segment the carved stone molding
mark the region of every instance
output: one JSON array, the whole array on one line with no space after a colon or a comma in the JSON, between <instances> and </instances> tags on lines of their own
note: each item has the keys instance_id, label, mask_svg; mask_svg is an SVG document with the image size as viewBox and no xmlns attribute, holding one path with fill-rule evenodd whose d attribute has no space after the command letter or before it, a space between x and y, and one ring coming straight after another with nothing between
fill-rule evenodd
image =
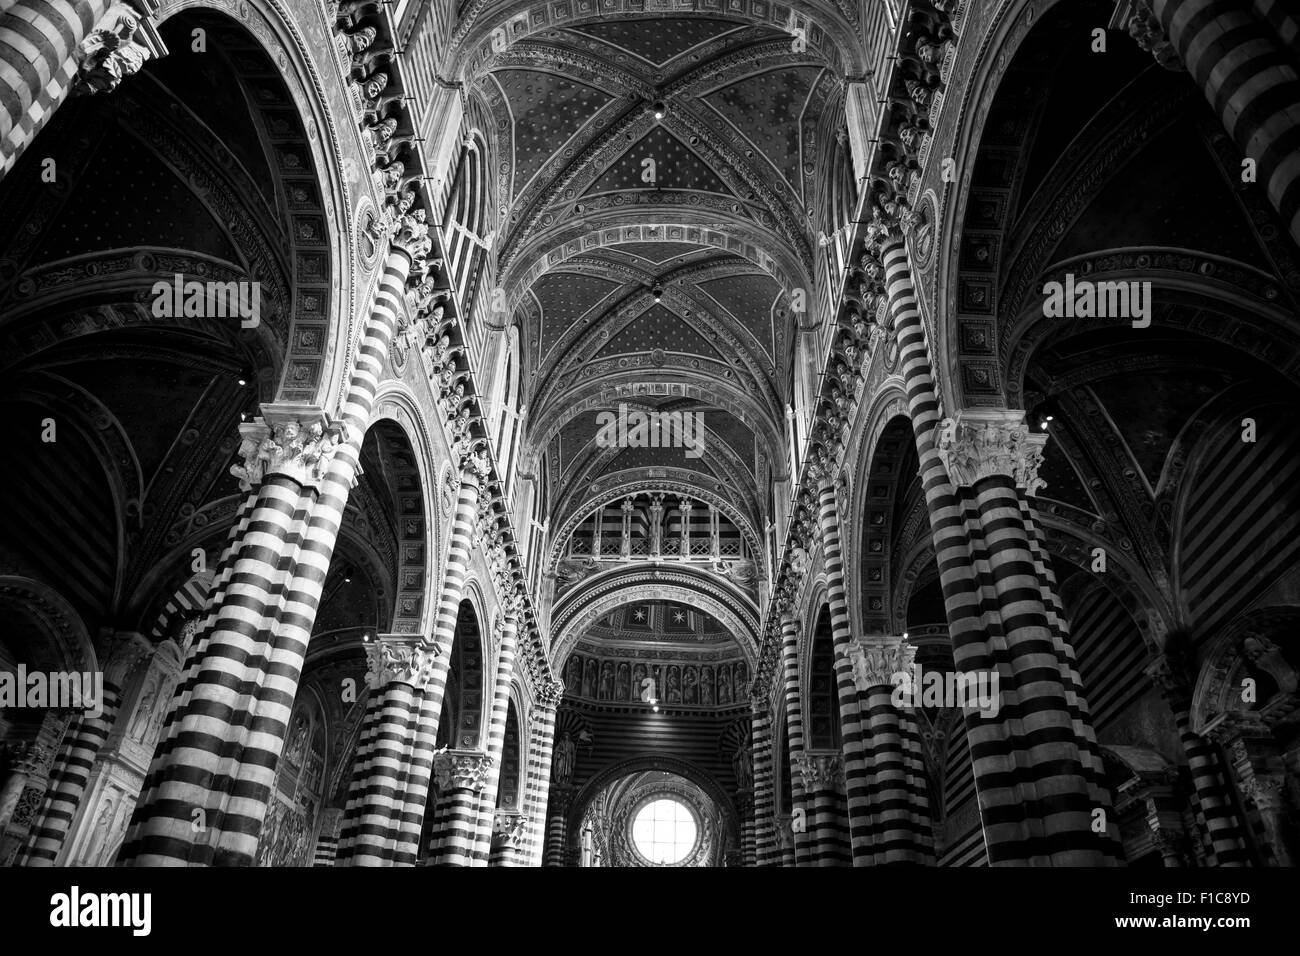
<instances>
[{"instance_id":1,"label":"carved stone molding","mask_svg":"<svg viewBox=\"0 0 1300 956\"><path fill-rule=\"evenodd\" d=\"M384 634L364 645L368 665L367 682L372 689L380 689L391 683L407 684L418 690L423 690L432 675L436 660L442 649L436 644L425 640L422 636L409 634Z\"/></svg>"},{"instance_id":2,"label":"carved stone molding","mask_svg":"<svg viewBox=\"0 0 1300 956\"><path fill-rule=\"evenodd\" d=\"M1140 48L1152 55L1158 65L1170 71L1185 72L1185 67L1176 49L1159 20L1145 0L1136 0L1132 5L1131 12L1126 25L1127 31Z\"/></svg>"},{"instance_id":3,"label":"carved stone molding","mask_svg":"<svg viewBox=\"0 0 1300 956\"><path fill-rule=\"evenodd\" d=\"M481 791L495 763L488 754L478 751L460 751L443 748L434 754L434 770L438 786L441 791L449 789L464 789L477 793Z\"/></svg>"},{"instance_id":4,"label":"carved stone molding","mask_svg":"<svg viewBox=\"0 0 1300 956\"><path fill-rule=\"evenodd\" d=\"M1047 484L1037 475L1043 460L1043 450L1048 438L1047 433L1030 433L1023 410L990 408L972 408L958 411L957 416L943 420L937 444L937 450L952 481L959 486L972 486L981 479L996 475L1009 475L1026 494L1034 495Z\"/></svg>"},{"instance_id":5,"label":"carved stone molding","mask_svg":"<svg viewBox=\"0 0 1300 956\"><path fill-rule=\"evenodd\" d=\"M266 404L262 406L263 414L250 423L240 424L241 445L238 453L244 463L231 466L230 473L239 479L241 489L247 492L274 473L286 475L305 487L318 487L340 444L347 440L347 429L344 423L332 423L321 408L310 406Z\"/></svg>"},{"instance_id":6,"label":"carved stone molding","mask_svg":"<svg viewBox=\"0 0 1300 956\"><path fill-rule=\"evenodd\" d=\"M855 684L859 692L865 692L874 687L893 685L893 675L912 672L916 650L904 637L883 635L858 637L843 646L843 653L850 661Z\"/></svg>"}]
</instances>

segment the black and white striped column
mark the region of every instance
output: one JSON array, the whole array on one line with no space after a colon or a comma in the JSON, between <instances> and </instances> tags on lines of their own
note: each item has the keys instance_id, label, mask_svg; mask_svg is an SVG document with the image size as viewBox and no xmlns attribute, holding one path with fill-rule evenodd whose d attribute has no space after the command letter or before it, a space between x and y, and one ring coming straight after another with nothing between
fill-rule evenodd
<instances>
[{"instance_id":1,"label":"black and white striped column","mask_svg":"<svg viewBox=\"0 0 1300 956\"><path fill-rule=\"evenodd\" d=\"M792 757L793 767L802 783L812 864L821 867L846 866L852 862L844 809L842 761L839 753L805 751L796 757Z\"/></svg>"},{"instance_id":2,"label":"black and white striped column","mask_svg":"<svg viewBox=\"0 0 1300 956\"><path fill-rule=\"evenodd\" d=\"M967 730L988 858L993 865L1096 865L1115 862L1117 846L1111 837L1116 825L1107 800L1091 786L1092 765L1086 737L1077 730L1087 710L1073 705L1060 674L1064 666L1051 632L1021 513L1015 479L992 466L1003 451L977 428L963 429L960 422L942 422L929 351L903 239L895 228L883 237L880 256L918 454L956 666L960 674L975 676L997 669L1001 693L996 714L966 709ZM1026 448L1006 455L1006 470L1024 469ZM973 472L950 479L949 467L959 470L974 456Z\"/></svg>"},{"instance_id":3,"label":"black and white striped column","mask_svg":"<svg viewBox=\"0 0 1300 956\"><path fill-rule=\"evenodd\" d=\"M780 864L776 835L775 807L776 803L774 768L772 750L772 723L766 695L756 695L751 698L751 733L754 797L755 860L756 866L775 866Z\"/></svg>"},{"instance_id":4,"label":"black and white striped column","mask_svg":"<svg viewBox=\"0 0 1300 956\"><path fill-rule=\"evenodd\" d=\"M853 864L863 866L870 855L870 816L864 734L857 695L850 676L846 681L846 663L842 664L838 652L836 658L837 699L839 708L842 744L841 749L848 836ZM827 585L827 597L834 645L837 649L852 640L843 569L843 555L839 512L834 481L825 475L819 483L818 494L819 510L818 517L822 543L823 564Z\"/></svg>"},{"instance_id":5,"label":"black and white striped column","mask_svg":"<svg viewBox=\"0 0 1300 956\"><path fill-rule=\"evenodd\" d=\"M564 685L557 681L538 691L538 700L529 715L529 746L528 771L524 804L528 822L525 858L527 867L542 866L548 808L556 713Z\"/></svg>"},{"instance_id":6,"label":"black and white striped column","mask_svg":"<svg viewBox=\"0 0 1300 956\"><path fill-rule=\"evenodd\" d=\"M96 74L96 84L84 87L91 91L110 87L113 81L138 70L149 52L129 39L136 33L140 15L128 6L111 0L21 0L0 11L0 180L6 175L73 88L83 63Z\"/></svg>"},{"instance_id":7,"label":"black and white striped column","mask_svg":"<svg viewBox=\"0 0 1300 956\"><path fill-rule=\"evenodd\" d=\"M792 799L793 806L789 808L795 821L792 825L795 866L813 865L810 809L801 774L796 771L803 757L805 747L798 662L798 623L788 612L781 620L782 643L781 652L784 699L787 725L786 729L787 747L791 767Z\"/></svg>"},{"instance_id":8,"label":"black and white striped column","mask_svg":"<svg viewBox=\"0 0 1300 956\"><path fill-rule=\"evenodd\" d=\"M135 632L116 632L109 637L101 651L103 658L103 695L98 716L82 716L69 728L52 769L50 785L19 864L29 866L52 866L56 864L76 813L86 792L93 766L102 747L112 731L120 709L122 690L129 676L152 651L152 647L144 637Z\"/></svg>"},{"instance_id":9,"label":"black and white striped column","mask_svg":"<svg viewBox=\"0 0 1300 956\"><path fill-rule=\"evenodd\" d=\"M365 643L368 666L367 681L370 691L335 859L341 865L364 866L414 865L416 849L402 842L402 813L407 801L428 792L428 779L412 780L409 764L422 704L437 671L441 670L444 684L449 659L438 645L414 634L385 634Z\"/></svg>"},{"instance_id":10,"label":"black and white striped column","mask_svg":"<svg viewBox=\"0 0 1300 956\"><path fill-rule=\"evenodd\" d=\"M119 860L123 865L252 865L316 613L349 492L356 478L361 447L413 261L423 260L431 245L423 211L403 217L393 233L369 319L364 327L338 420L331 423L321 410L300 406L263 406L264 418L241 428L243 464L232 469L250 493L241 511L229 567L219 574L186 672L161 737Z\"/></svg>"},{"instance_id":11,"label":"black and white striped column","mask_svg":"<svg viewBox=\"0 0 1300 956\"><path fill-rule=\"evenodd\" d=\"M492 765L484 785L477 813L472 866L483 866L488 864L494 832L494 824L511 691L518 643L518 619L516 610L512 608L502 615L499 647L497 652L496 675L488 730L487 753Z\"/></svg>"},{"instance_id":12,"label":"black and white striped column","mask_svg":"<svg viewBox=\"0 0 1300 956\"><path fill-rule=\"evenodd\" d=\"M568 813L574 793L573 789L567 785L556 785L551 788L549 795L544 867L558 867L567 865Z\"/></svg>"},{"instance_id":13,"label":"black and white striped column","mask_svg":"<svg viewBox=\"0 0 1300 956\"><path fill-rule=\"evenodd\" d=\"M1235 867L1252 865L1245 830L1229 788L1228 775L1213 744L1192 730L1190 711L1191 707L1191 692L1181 668L1167 656L1161 656L1148 668L1147 673L1160 690L1174 719L1188 764L1192 787L1192 799L1198 824L1204 826L1209 865Z\"/></svg>"},{"instance_id":14,"label":"black and white striped column","mask_svg":"<svg viewBox=\"0 0 1300 956\"><path fill-rule=\"evenodd\" d=\"M911 687L915 650L900 636L865 636L837 647L837 672L847 672L849 690L856 699L862 717L868 800L868 865L909 864L933 863L933 838L927 784L914 718L894 702L895 689ZM855 854L854 865L863 865Z\"/></svg>"},{"instance_id":15,"label":"black and white striped column","mask_svg":"<svg viewBox=\"0 0 1300 956\"><path fill-rule=\"evenodd\" d=\"M472 864L477 834L478 811L485 783L493 766L492 758L482 751L443 750L435 755L434 764L439 796L437 813L438 827L429 862L442 866L468 866Z\"/></svg>"},{"instance_id":16,"label":"black and white striped column","mask_svg":"<svg viewBox=\"0 0 1300 956\"><path fill-rule=\"evenodd\" d=\"M528 829L528 818L522 813L497 813L493 823L494 835L488 866L517 867L525 864L524 854Z\"/></svg>"}]
</instances>

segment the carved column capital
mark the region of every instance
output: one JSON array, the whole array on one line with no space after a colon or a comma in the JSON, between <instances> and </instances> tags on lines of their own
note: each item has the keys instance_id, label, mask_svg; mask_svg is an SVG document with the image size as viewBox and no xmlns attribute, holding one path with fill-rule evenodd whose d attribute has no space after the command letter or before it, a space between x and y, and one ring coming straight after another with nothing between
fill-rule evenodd
<instances>
[{"instance_id":1,"label":"carved column capital","mask_svg":"<svg viewBox=\"0 0 1300 956\"><path fill-rule=\"evenodd\" d=\"M488 754L478 751L461 751L444 748L434 753L434 769L439 789L443 791L450 789L464 789L477 793L481 791L494 765L492 758Z\"/></svg>"},{"instance_id":2,"label":"carved column capital","mask_svg":"<svg viewBox=\"0 0 1300 956\"><path fill-rule=\"evenodd\" d=\"M565 814L571 805L576 792L573 786L558 784L550 787L548 795L548 815Z\"/></svg>"},{"instance_id":3,"label":"carved column capital","mask_svg":"<svg viewBox=\"0 0 1300 956\"><path fill-rule=\"evenodd\" d=\"M1131 0L1128 18L1125 26L1129 34L1141 49L1151 54L1159 66L1175 72L1185 72L1185 68L1176 48L1169 38L1162 24L1151 8L1146 0Z\"/></svg>"},{"instance_id":4,"label":"carved column capital","mask_svg":"<svg viewBox=\"0 0 1300 956\"><path fill-rule=\"evenodd\" d=\"M937 442L937 451L952 481L959 486L969 486L986 477L1004 475L1012 477L1016 485L1030 495L1034 495L1047 484L1037 475L1043 459L1042 453L1048 437L1046 433L1030 433L1023 410L990 408L972 408L958 411L957 416L943 420Z\"/></svg>"},{"instance_id":5,"label":"carved column capital","mask_svg":"<svg viewBox=\"0 0 1300 956\"><path fill-rule=\"evenodd\" d=\"M557 707L565 692L565 686L562 681L554 680L544 680L538 690L538 701L544 706L550 708Z\"/></svg>"},{"instance_id":6,"label":"carved column capital","mask_svg":"<svg viewBox=\"0 0 1300 956\"><path fill-rule=\"evenodd\" d=\"M520 813L498 813L494 815L493 826L493 831L500 844L513 849L521 848L528 831L528 818Z\"/></svg>"},{"instance_id":7,"label":"carved column capital","mask_svg":"<svg viewBox=\"0 0 1300 956\"><path fill-rule=\"evenodd\" d=\"M137 73L151 54L149 48L135 39L142 19L139 13L126 4L116 4L109 10L97 28L91 31L79 45L74 55L77 65L77 71L71 91L74 95L85 95L115 90L124 77Z\"/></svg>"},{"instance_id":8,"label":"carved column capital","mask_svg":"<svg viewBox=\"0 0 1300 956\"><path fill-rule=\"evenodd\" d=\"M340 445L347 440L347 426L341 422L331 424L327 415L319 407L282 404L266 404L261 407L263 414L250 423L240 424L241 445L238 453L244 464L231 465L230 473L240 479L240 488L246 492L272 474L284 474L305 487L318 487Z\"/></svg>"},{"instance_id":9,"label":"carved column capital","mask_svg":"<svg viewBox=\"0 0 1300 956\"><path fill-rule=\"evenodd\" d=\"M817 754L804 752L794 755L791 759L791 765L802 777L805 791L811 793L821 790L834 789L841 785L843 778L842 764L838 754Z\"/></svg>"},{"instance_id":10,"label":"carved column capital","mask_svg":"<svg viewBox=\"0 0 1300 956\"><path fill-rule=\"evenodd\" d=\"M153 655L153 645L138 632L112 631L104 636L98 649L100 668L104 675L105 682L121 689L132 672Z\"/></svg>"},{"instance_id":11,"label":"carved column capital","mask_svg":"<svg viewBox=\"0 0 1300 956\"><path fill-rule=\"evenodd\" d=\"M894 675L902 673L912 674L916 649L902 636L879 635L859 637L839 646L838 651L849 660L855 685L859 692L865 692L874 687L894 685Z\"/></svg>"},{"instance_id":12,"label":"carved column capital","mask_svg":"<svg viewBox=\"0 0 1300 956\"><path fill-rule=\"evenodd\" d=\"M372 689L380 689L391 683L407 684L418 690L423 690L432 676L435 662L442 650L438 645L414 634L385 634L365 643L364 647L368 663L367 682Z\"/></svg>"},{"instance_id":13,"label":"carved column capital","mask_svg":"<svg viewBox=\"0 0 1300 956\"><path fill-rule=\"evenodd\" d=\"M412 261L411 273L421 273L424 269L424 260L433 247L425 209L418 208L397 218L393 224L390 236L390 246L405 253Z\"/></svg>"}]
</instances>

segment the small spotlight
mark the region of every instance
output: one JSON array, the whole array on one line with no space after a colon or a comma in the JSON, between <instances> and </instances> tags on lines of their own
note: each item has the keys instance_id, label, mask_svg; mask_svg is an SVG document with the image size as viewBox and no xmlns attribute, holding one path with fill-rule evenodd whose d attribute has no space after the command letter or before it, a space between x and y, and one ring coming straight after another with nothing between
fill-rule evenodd
<instances>
[{"instance_id":1,"label":"small spotlight","mask_svg":"<svg viewBox=\"0 0 1300 956\"><path fill-rule=\"evenodd\" d=\"M344 578L344 582L348 584L350 584L352 580L350 576L345 576Z\"/></svg>"},{"instance_id":2,"label":"small spotlight","mask_svg":"<svg viewBox=\"0 0 1300 956\"><path fill-rule=\"evenodd\" d=\"M237 381L239 386L243 387L247 385L247 381L242 375Z\"/></svg>"},{"instance_id":3,"label":"small spotlight","mask_svg":"<svg viewBox=\"0 0 1300 956\"><path fill-rule=\"evenodd\" d=\"M666 105L662 100L654 102L654 116L656 120L662 120L666 113Z\"/></svg>"},{"instance_id":4,"label":"small spotlight","mask_svg":"<svg viewBox=\"0 0 1300 956\"><path fill-rule=\"evenodd\" d=\"M1045 419L1046 422L1050 422L1054 420L1054 417L1051 415L1047 415L1046 414Z\"/></svg>"},{"instance_id":5,"label":"small spotlight","mask_svg":"<svg viewBox=\"0 0 1300 956\"><path fill-rule=\"evenodd\" d=\"M657 705L655 705L651 708L653 712L658 713L659 709Z\"/></svg>"},{"instance_id":6,"label":"small spotlight","mask_svg":"<svg viewBox=\"0 0 1300 956\"><path fill-rule=\"evenodd\" d=\"M663 289L659 286L655 286L652 291L653 299L657 302L661 301L663 294Z\"/></svg>"}]
</instances>

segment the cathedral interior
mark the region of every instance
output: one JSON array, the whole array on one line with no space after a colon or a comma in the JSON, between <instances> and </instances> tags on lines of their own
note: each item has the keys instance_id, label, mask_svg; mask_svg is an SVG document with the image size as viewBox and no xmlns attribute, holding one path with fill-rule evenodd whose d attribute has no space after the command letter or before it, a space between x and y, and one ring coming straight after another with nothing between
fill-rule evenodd
<instances>
[{"instance_id":1,"label":"cathedral interior","mask_svg":"<svg viewBox=\"0 0 1300 956\"><path fill-rule=\"evenodd\" d=\"M11 0L0 11L0 403L16 437L0 485L0 862L8 866L548 866L661 867L974 866L1287 867L1300 855L1300 16L1279 0Z\"/></svg>"}]
</instances>

